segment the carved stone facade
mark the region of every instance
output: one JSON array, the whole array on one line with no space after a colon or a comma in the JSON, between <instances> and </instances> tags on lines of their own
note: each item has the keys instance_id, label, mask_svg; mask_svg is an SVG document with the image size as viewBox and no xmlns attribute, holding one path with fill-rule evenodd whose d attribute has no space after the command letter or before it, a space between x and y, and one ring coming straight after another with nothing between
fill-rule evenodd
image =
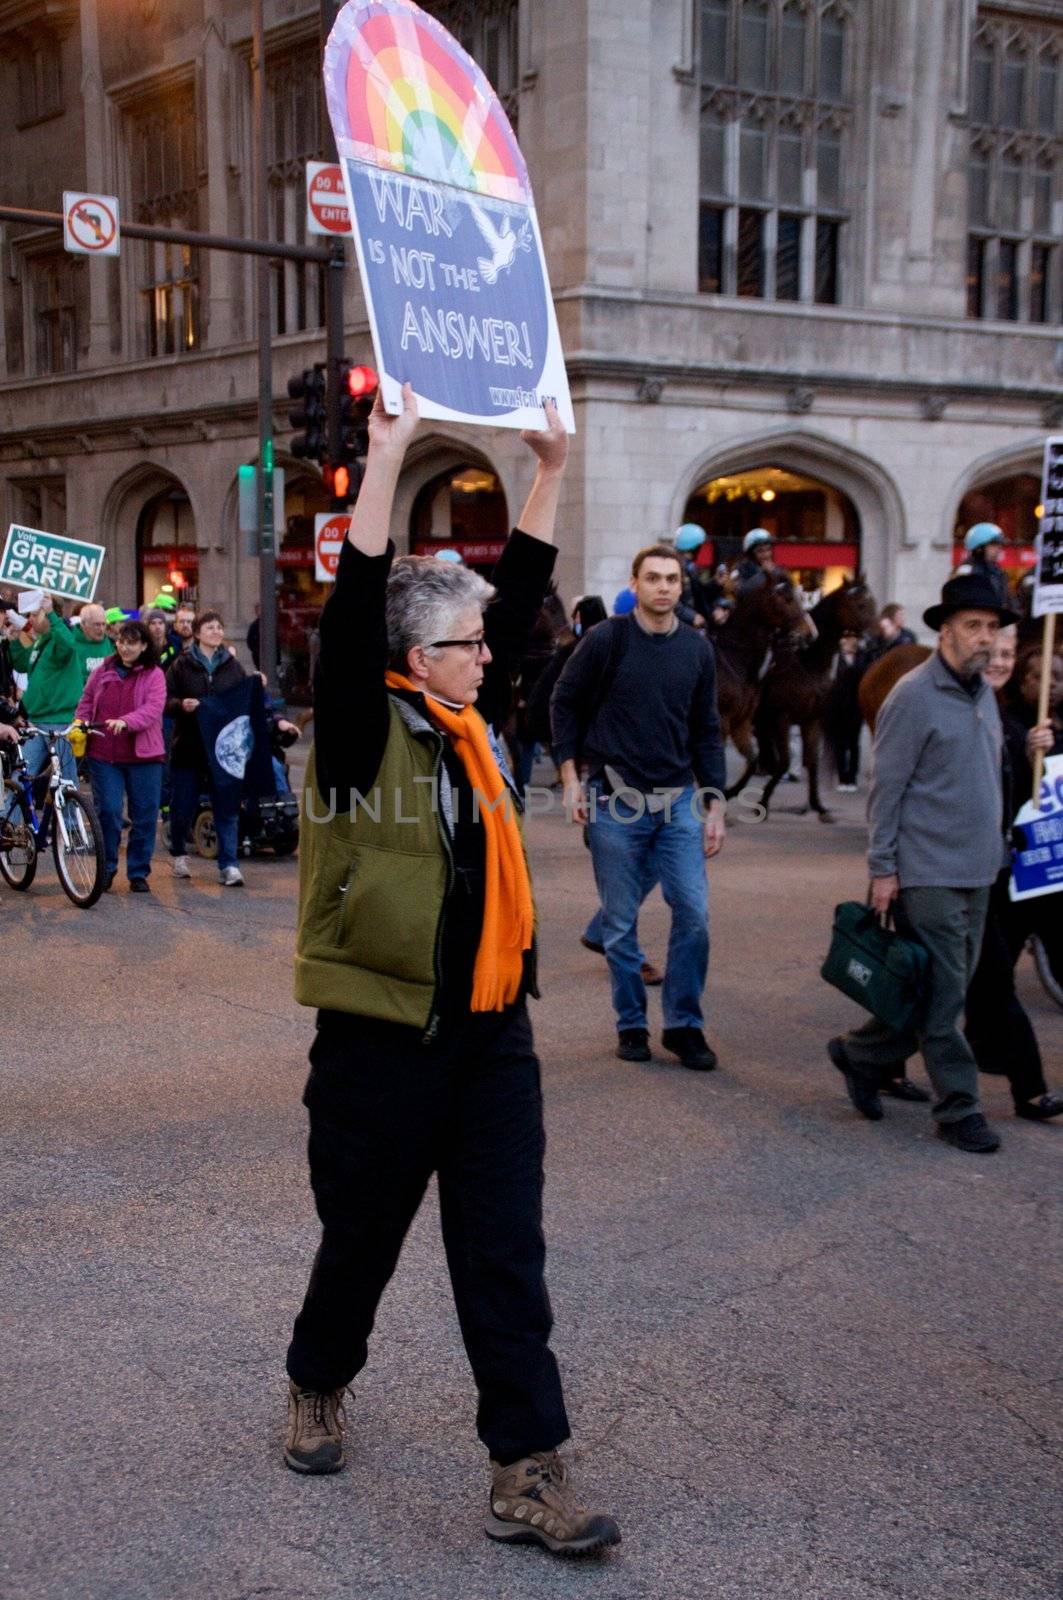
<instances>
[{"instance_id":1,"label":"carved stone facade","mask_svg":"<svg viewBox=\"0 0 1063 1600\"><path fill-rule=\"evenodd\" d=\"M923 0L498 0L430 3L478 53L511 103L532 174L580 428L563 510L563 591L616 593L636 545L676 527L700 485L772 470L820 483L841 500L876 593L921 609L947 573L960 502L978 486L1037 469L1044 432L1058 412L1057 323L1063 307L1063 197L1060 168L1063 18L1050 0ZM220 603L237 629L250 620L258 577L236 531L235 469L255 453L254 275L237 256L161 253L128 240L117 262L65 258L52 230L5 225L0 250L0 515L44 519L107 544L106 597L132 604L150 590L151 563L185 560L202 598ZM0 200L58 211L63 188L119 193L124 214L186 220L209 232L250 232L250 13L242 0L0 0L0 94L20 112L0 142ZM317 6L307 0L267 0L273 232L301 238L300 170L318 140L314 76ZM288 266L274 273L278 458L289 470L287 608L305 626L321 596L298 563L321 485L285 453L284 378L323 355L317 273ZM394 532L404 548L426 487L469 468L494 479L514 517L530 477L526 453L512 434L450 428L426 430L402 482ZM373 359L352 260L347 295L348 353ZM720 210L718 282L707 281L704 207ZM985 240L981 298L971 301L972 240ZM986 100L986 39L996 52Z\"/></svg>"}]
</instances>

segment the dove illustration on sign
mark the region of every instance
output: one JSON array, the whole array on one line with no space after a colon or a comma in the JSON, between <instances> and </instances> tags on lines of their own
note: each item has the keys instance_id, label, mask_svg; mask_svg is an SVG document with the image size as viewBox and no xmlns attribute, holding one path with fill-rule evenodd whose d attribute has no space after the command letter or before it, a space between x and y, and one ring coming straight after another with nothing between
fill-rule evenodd
<instances>
[{"instance_id":1,"label":"dove illustration on sign","mask_svg":"<svg viewBox=\"0 0 1063 1600\"><path fill-rule=\"evenodd\" d=\"M441 24L411 0L348 0L336 20L324 54L325 94L347 192L383 401L393 415L401 409L401 384L411 381L423 417L523 428L543 426L543 401L551 397L570 431L575 427L564 362L527 167L506 113L483 71Z\"/></svg>"},{"instance_id":2,"label":"dove illustration on sign","mask_svg":"<svg viewBox=\"0 0 1063 1600\"><path fill-rule=\"evenodd\" d=\"M480 275L489 284L495 284L500 273L509 269L513 264L518 250L530 251L532 247L528 221L521 224L519 232L514 233L509 216L504 217L501 229L496 229L491 219L481 207L474 202L469 205L474 219L491 253L491 258L477 257Z\"/></svg>"}]
</instances>

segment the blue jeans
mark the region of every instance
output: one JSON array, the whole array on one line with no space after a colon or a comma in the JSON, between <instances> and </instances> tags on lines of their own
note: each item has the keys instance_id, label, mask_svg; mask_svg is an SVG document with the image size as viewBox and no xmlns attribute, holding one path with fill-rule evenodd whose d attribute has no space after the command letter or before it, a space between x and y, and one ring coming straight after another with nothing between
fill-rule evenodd
<instances>
[{"instance_id":1,"label":"blue jeans","mask_svg":"<svg viewBox=\"0 0 1063 1600\"><path fill-rule=\"evenodd\" d=\"M603 915L600 905L586 926L583 938L590 943L598 945L604 945L604 938L602 921ZM657 877L652 867L648 867L646 880L640 899L640 907L656 885ZM640 967L645 964L646 957L639 944L639 955Z\"/></svg>"},{"instance_id":2,"label":"blue jeans","mask_svg":"<svg viewBox=\"0 0 1063 1600\"><path fill-rule=\"evenodd\" d=\"M159 812L163 763L156 761L137 763L113 763L90 758L87 764L95 805L104 835L107 873L114 874L117 870L124 810L128 802L130 822L126 866L128 880L147 879L150 875Z\"/></svg>"},{"instance_id":3,"label":"blue jeans","mask_svg":"<svg viewBox=\"0 0 1063 1600\"><path fill-rule=\"evenodd\" d=\"M703 1027L701 999L707 976L709 955L708 896L701 817L692 803L696 791L689 787L676 794L669 811L639 813L618 796L604 797L598 784L591 785L597 812L589 827L591 853L602 911L603 942L610 971L618 1031L647 1028L646 1001L637 936L637 916L647 885L657 878L672 915L662 999L664 1028Z\"/></svg>"},{"instance_id":4,"label":"blue jeans","mask_svg":"<svg viewBox=\"0 0 1063 1600\"><path fill-rule=\"evenodd\" d=\"M48 760L48 747L45 738L40 735L32 735L23 746L23 753L30 775L35 776L43 770ZM62 777L76 783L78 779L77 764L68 740L62 737L57 744ZM49 730L56 728L65 729L69 724L70 718L60 723L36 723L38 727ZM8 791L3 814L8 814L14 801L14 792Z\"/></svg>"},{"instance_id":5,"label":"blue jeans","mask_svg":"<svg viewBox=\"0 0 1063 1600\"><path fill-rule=\"evenodd\" d=\"M220 801L206 777L191 768L172 767L171 774L170 854L175 857L187 854L187 835L195 819L201 793L209 792L218 842L218 869L222 871L237 864L239 800L223 797Z\"/></svg>"}]
</instances>

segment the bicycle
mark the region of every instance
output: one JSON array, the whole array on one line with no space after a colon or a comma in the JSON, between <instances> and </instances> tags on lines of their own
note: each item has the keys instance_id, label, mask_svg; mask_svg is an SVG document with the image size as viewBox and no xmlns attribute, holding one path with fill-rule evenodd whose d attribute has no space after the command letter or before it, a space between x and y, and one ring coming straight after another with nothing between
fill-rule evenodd
<instances>
[{"instance_id":1,"label":"bicycle","mask_svg":"<svg viewBox=\"0 0 1063 1600\"><path fill-rule=\"evenodd\" d=\"M0 874L13 890L27 891L34 880L41 855L51 843L57 874L66 896L81 909L91 908L101 896L106 882L105 848L101 825L91 804L80 792L76 782L62 776L59 741L78 731L98 732L81 724L62 731L28 727L20 732L19 745L8 776L8 746L0 746L4 774L3 788L4 802L0 816ZM49 760L36 776L30 775L21 746L34 734L46 739Z\"/></svg>"}]
</instances>

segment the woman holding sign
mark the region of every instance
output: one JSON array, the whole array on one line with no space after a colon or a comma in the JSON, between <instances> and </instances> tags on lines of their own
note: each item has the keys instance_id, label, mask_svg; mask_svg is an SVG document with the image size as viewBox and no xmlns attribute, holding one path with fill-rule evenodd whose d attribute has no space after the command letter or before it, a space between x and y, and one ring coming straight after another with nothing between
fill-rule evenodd
<instances>
[{"instance_id":1,"label":"woman holding sign","mask_svg":"<svg viewBox=\"0 0 1063 1600\"><path fill-rule=\"evenodd\" d=\"M308 1087L310 1177L322 1226L321 1242L290 1346L286 1464L300 1473L331 1473L344 1466L344 1391L365 1364L377 1306L432 1176L437 1176L443 1239L460 1326L478 1390L477 1430L492 1460L486 1533L503 1542L537 1542L556 1554L594 1553L620 1541L616 1523L580 1504L558 1450L570 1432L558 1369L549 1342L553 1316L545 1284L541 1205L544 1143L540 1078L526 1002L536 992L534 909L515 786L490 725L510 697L510 671L523 655L552 574L554 527L568 444L552 404L544 431L522 435L539 462L531 493L489 585L468 568L396 555L388 537L396 485L418 415L409 385L402 415L388 417L379 394L372 414L366 473L321 624L321 653L315 688L315 744L308 763L302 822L296 999L318 1010Z\"/></svg>"}]
</instances>

